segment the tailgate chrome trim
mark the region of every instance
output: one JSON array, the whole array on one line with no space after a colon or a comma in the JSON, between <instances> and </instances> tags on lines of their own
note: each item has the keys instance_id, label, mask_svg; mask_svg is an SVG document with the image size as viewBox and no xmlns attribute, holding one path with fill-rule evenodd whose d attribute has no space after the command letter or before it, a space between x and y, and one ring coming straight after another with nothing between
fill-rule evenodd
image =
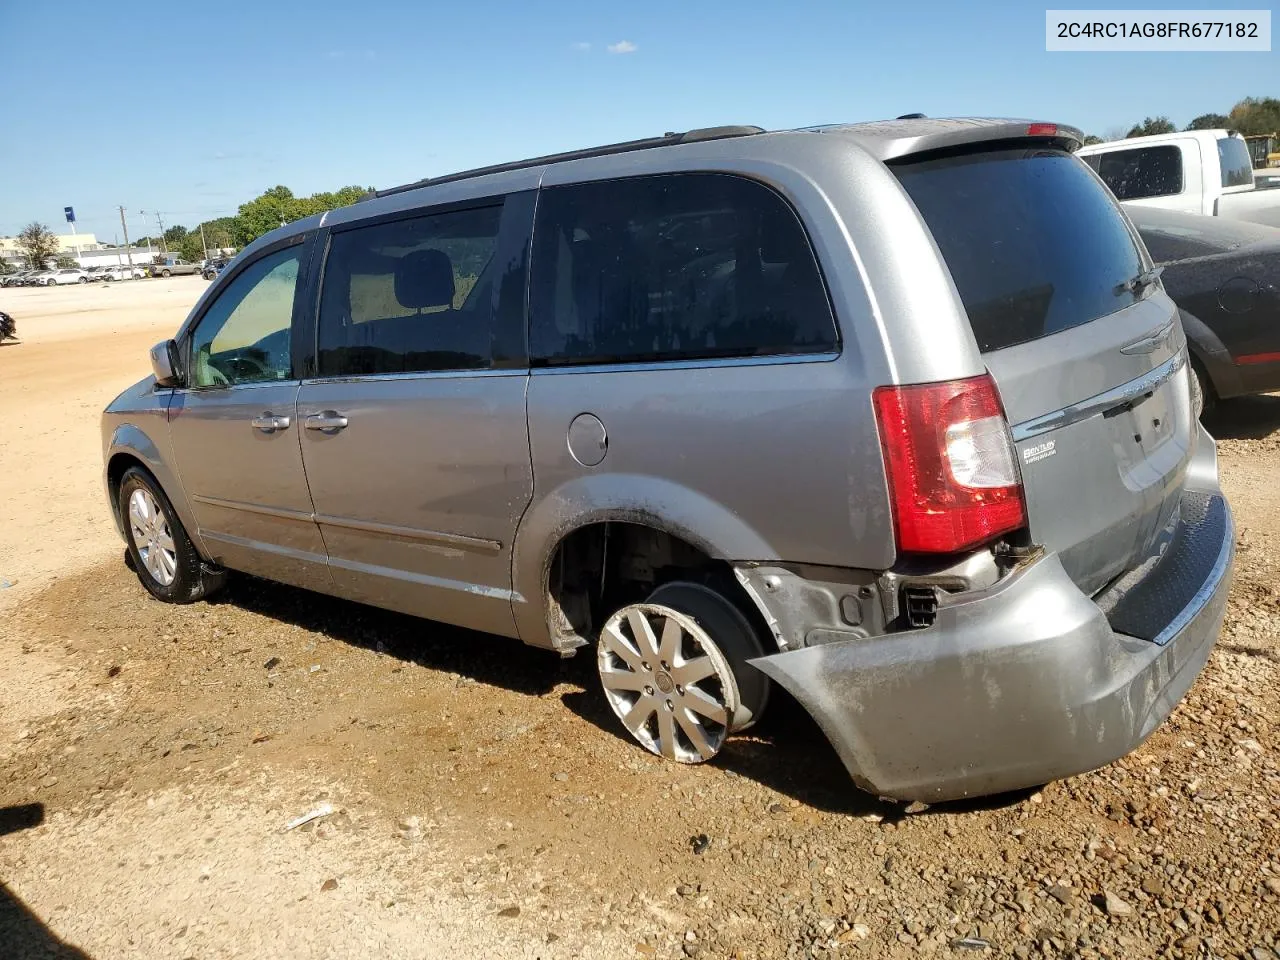
<instances>
[{"instance_id":1,"label":"tailgate chrome trim","mask_svg":"<svg viewBox=\"0 0 1280 960\"><path fill-rule=\"evenodd\" d=\"M1155 390L1175 376L1186 363L1185 350L1180 350L1175 356L1146 374L1134 380L1063 408L1014 425L1011 429L1012 437L1015 443L1088 419L1115 407L1129 403Z\"/></svg>"}]
</instances>

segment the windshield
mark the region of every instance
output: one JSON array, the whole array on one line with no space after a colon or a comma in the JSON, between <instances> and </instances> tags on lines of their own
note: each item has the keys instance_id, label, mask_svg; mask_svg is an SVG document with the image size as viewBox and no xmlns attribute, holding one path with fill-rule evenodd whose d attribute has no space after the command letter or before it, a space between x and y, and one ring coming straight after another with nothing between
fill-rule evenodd
<instances>
[{"instance_id":1,"label":"windshield","mask_svg":"<svg viewBox=\"0 0 1280 960\"><path fill-rule=\"evenodd\" d=\"M986 352L1033 340L1109 315L1134 302L1135 292L1123 286L1143 270L1142 258L1125 221L1107 191L1079 159L1062 151L1037 148L1005 148L897 164L893 169L926 222L950 270L980 348Z\"/></svg>"}]
</instances>

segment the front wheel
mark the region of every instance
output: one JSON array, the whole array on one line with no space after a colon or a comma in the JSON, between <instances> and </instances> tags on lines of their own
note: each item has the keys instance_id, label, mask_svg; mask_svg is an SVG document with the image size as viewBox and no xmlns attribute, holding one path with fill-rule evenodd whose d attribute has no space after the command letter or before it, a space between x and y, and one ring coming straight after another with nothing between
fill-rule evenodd
<instances>
[{"instance_id":1,"label":"front wheel","mask_svg":"<svg viewBox=\"0 0 1280 960\"><path fill-rule=\"evenodd\" d=\"M120 484L118 504L134 569L142 585L156 598L169 603L190 603L203 598L221 585L223 574L205 568L168 498L149 474L137 466L126 471Z\"/></svg>"},{"instance_id":2,"label":"front wheel","mask_svg":"<svg viewBox=\"0 0 1280 960\"><path fill-rule=\"evenodd\" d=\"M702 763L718 755L729 735L754 724L767 704L770 686L768 679L746 661L763 653L759 639L747 618L731 601L709 587L693 582L673 582L657 588L645 602L622 607L608 619L601 633L597 651L597 665L607 702L633 738L650 752L681 763Z\"/></svg>"},{"instance_id":3,"label":"front wheel","mask_svg":"<svg viewBox=\"0 0 1280 960\"><path fill-rule=\"evenodd\" d=\"M82 284L88 282L88 278L83 276L78 278L77 282Z\"/></svg>"}]
</instances>

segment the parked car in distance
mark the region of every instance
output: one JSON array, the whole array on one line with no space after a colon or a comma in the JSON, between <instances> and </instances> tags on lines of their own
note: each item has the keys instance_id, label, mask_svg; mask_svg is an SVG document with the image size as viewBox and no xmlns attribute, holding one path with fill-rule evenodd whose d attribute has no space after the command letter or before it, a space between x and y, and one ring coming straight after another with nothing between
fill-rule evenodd
<instances>
[{"instance_id":1,"label":"parked car in distance","mask_svg":"<svg viewBox=\"0 0 1280 960\"><path fill-rule=\"evenodd\" d=\"M110 281L133 279L140 279L146 276L146 272L141 266L117 265L113 265L104 269L104 273L103 280Z\"/></svg>"},{"instance_id":2,"label":"parked car in distance","mask_svg":"<svg viewBox=\"0 0 1280 960\"><path fill-rule=\"evenodd\" d=\"M161 601L190 602L211 594L231 570L518 639L563 655L590 648L605 703L641 747L676 762L706 762L760 717L777 682L815 717L856 782L875 795L932 801L1022 788L1106 764L1142 743L1185 694L1209 656L1223 617L1233 555L1232 516L1218 483L1214 442L1193 416L1184 337L1176 309L1112 194L1072 154L1082 134L1049 122L916 119L770 132L754 127L711 128L514 163L411 184L271 232L236 255L174 335L151 351L153 374L118 396L103 413L104 490L142 586Z\"/></svg>"},{"instance_id":3,"label":"parked car in distance","mask_svg":"<svg viewBox=\"0 0 1280 960\"><path fill-rule=\"evenodd\" d=\"M31 275L31 271L21 270L8 274L0 275L0 286L11 287L15 287L24 285L27 278Z\"/></svg>"},{"instance_id":4,"label":"parked car in distance","mask_svg":"<svg viewBox=\"0 0 1280 960\"><path fill-rule=\"evenodd\" d=\"M63 268L52 272L52 276L46 279L46 285L63 285L89 282L89 278L85 271L79 268Z\"/></svg>"},{"instance_id":5,"label":"parked car in distance","mask_svg":"<svg viewBox=\"0 0 1280 960\"><path fill-rule=\"evenodd\" d=\"M1263 225L1150 208L1133 208L1128 211L1153 259L1161 265L1163 286L1180 308L1194 374L1192 399L1198 413L1219 399L1280 390L1280 230Z\"/></svg>"},{"instance_id":6,"label":"parked car in distance","mask_svg":"<svg viewBox=\"0 0 1280 960\"><path fill-rule=\"evenodd\" d=\"M1257 190L1251 157L1244 138L1228 130L1208 130L1138 137L1092 145L1081 149L1078 154L1102 177L1118 199L1129 205L1155 207L1269 224L1280 227L1280 194Z\"/></svg>"},{"instance_id":7,"label":"parked car in distance","mask_svg":"<svg viewBox=\"0 0 1280 960\"><path fill-rule=\"evenodd\" d=\"M93 265L82 269L89 282L94 282L103 279L102 272L106 267L99 265Z\"/></svg>"},{"instance_id":8,"label":"parked car in distance","mask_svg":"<svg viewBox=\"0 0 1280 960\"><path fill-rule=\"evenodd\" d=\"M1267 168L1254 170L1254 176L1255 188L1260 190L1273 189L1280 187L1280 169L1276 168Z\"/></svg>"},{"instance_id":9,"label":"parked car in distance","mask_svg":"<svg viewBox=\"0 0 1280 960\"><path fill-rule=\"evenodd\" d=\"M150 276L155 277L167 277L175 275L200 274L200 268L198 264L194 264L181 258L175 257L169 257L158 263L153 263L150 267Z\"/></svg>"},{"instance_id":10,"label":"parked car in distance","mask_svg":"<svg viewBox=\"0 0 1280 960\"><path fill-rule=\"evenodd\" d=\"M34 272L27 280L26 285L39 286L54 285L55 270L42 270Z\"/></svg>"},{"instance_id":11,"label":"parked car in distance","mask_svg":"<svg viewBox=\"0 0 1280 960\"><path fill-rule=\"evenodd\" d=\"M205 261L203 268L203 275L206 280L214 281L228 263L231 258L212 258Z\"/></svg>"}]
</instances>

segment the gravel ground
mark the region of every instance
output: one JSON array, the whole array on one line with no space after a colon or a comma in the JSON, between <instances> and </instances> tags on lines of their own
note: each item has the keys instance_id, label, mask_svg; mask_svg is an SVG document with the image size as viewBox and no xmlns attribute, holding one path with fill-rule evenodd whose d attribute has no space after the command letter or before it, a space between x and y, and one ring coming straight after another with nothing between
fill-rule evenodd
<instances>
[{"instance_id":1,"label":"gravel ground","mask_svg":"<svg viewBox=\"0 0 1280 960\"><path fill-rule=\"evenodd\" d=\"M0 957L518 957L757 958L788 957L1280 957L1280 618L1280 397L1226 405L1212 422L1239 531L1237 575L1220 644L1187 700L1137 753L1105 769L1014 796L921 809L884 804L853 789L813 723L782 696L762 728L734 741L713 766L681 767L656 760L624 740L597 693L589 657L564 661L516 644L239 577L219 601L178 608L150 601L117 556L29 589L6 610L0 645ZM284 825L323 803L334 811L291 831Z\"/></svg>"}]
</instances>

